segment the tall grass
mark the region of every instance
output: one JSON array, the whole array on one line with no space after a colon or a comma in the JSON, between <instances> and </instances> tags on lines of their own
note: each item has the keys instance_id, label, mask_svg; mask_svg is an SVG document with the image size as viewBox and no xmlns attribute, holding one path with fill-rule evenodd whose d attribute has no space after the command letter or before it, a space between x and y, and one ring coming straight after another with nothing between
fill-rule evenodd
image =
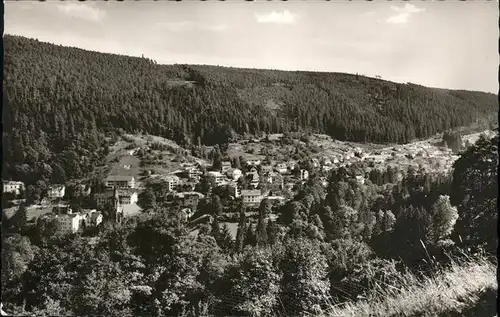
<instances>
[{"instance_id":1,"label":"tall grass","mask_svg":"<svg viewBox=\"0 0 500 317\"><path fill-rule=\"evenodd\" d=\"M496 312L496 292L498 287L496 276L496 264L484 258L469 259L459 262L454 262L447 268L443 268L438 272L429 277L420 278L409 272L401 275L401 280L398 287L380 285L377 295L371 300L364 299L357 302L351 302L339 305L332 305L321 315L326 316L357 316L479 316L494 316Z\"/></svg>"}]
</instances>

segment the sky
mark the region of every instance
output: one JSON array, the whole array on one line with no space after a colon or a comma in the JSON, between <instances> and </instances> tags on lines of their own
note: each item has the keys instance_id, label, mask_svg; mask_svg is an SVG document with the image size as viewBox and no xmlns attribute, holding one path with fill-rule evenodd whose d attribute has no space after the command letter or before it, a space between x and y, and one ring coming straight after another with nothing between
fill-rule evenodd
<instances>
[{"instance_id":1,"label":"sky","mask_svg":"<svg viewBox=\"0 0 500 317\"><path fill-rule=\"evenodd\" d=\"M391 1L290 1L286 2L268 1L247 2L234 0L205 2L190 0L178 2L145 0L117 2L35 1L5 1L4 20L4 33L24 36L52 43L111 53L148 57L162 64L205 64L236 67L357 73L399 82L409 82L433 87L474 90L498 93L498 1Z\"/></svg>"}]
</instances>

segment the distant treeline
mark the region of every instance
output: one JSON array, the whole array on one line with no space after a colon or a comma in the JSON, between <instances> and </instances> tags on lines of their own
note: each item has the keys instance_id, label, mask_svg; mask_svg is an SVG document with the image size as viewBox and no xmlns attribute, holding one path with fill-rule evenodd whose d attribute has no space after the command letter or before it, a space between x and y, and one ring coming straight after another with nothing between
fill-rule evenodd
<instances>
[{"instance_id":1,"label":"distant treeline","mask_svg":"<svg viewBox=\"0 0 500 317\"><path fill-rule=\"evenodd\" d=\"M46 182L56 182L83 175L99 163L105 153L106 142L104 136L121 132L143 132L172 139L184 146L195 145L211 145L225 142L239 135L296 131L326 133L339 140L400 143L430 136L438 132L484 120L497 119L498 105L497 96L489 93L436 89L410 84L398 84L362 76L338 73L293 72L185 65L158 65L150 59L99 53L45 43L22 37L5 35L3 115L4 129L4 177L33 182L40 179Z\"/></svg>"}]
</instances>

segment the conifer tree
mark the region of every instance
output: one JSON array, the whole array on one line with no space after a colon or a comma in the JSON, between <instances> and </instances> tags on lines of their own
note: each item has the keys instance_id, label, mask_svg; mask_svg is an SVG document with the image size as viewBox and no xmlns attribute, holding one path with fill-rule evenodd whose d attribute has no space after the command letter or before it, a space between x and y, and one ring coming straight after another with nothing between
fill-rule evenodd
<instances>
[{"instance_id":1,"label":"conifer tree","mask_svg":"<svg viewBox=\"0 0 500 317\"><path fill-rule=\"evenodd\" d=\"M244 243L246 235L247 229L247 221L244 207L242 207L240 211L240 217L237 232L235 244L235 252L239 253L243 251L244 247Z\"/></svg>"}]
</instances>

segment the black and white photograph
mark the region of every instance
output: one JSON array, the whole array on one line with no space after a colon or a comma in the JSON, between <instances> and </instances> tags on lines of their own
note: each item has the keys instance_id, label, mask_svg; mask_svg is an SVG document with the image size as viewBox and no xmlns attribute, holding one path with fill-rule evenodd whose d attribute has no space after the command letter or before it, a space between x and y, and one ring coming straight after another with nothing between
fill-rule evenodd
<instances>
[{"instance_id":1,"label":"black and white photograph","mask_svg":"<svg viewBox=\"0 0 500 317\"><path fill-rule=\"evenodd\" d=\"M361 1L169 0L117 1L3 1L2 115L1 316L125 316L380 317L497 317L499 50L499 1Z\"/></svg>"}]
</instances>

